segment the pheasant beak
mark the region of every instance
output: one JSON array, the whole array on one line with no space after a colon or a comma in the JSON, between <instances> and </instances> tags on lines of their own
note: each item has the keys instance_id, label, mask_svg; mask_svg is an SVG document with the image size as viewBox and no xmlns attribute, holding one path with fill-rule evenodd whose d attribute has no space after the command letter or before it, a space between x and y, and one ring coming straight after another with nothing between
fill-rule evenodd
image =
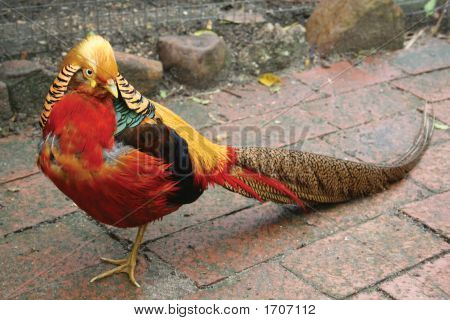
<instances>
[{"instance_id":1,"label":"pheasant beak","mask_svg":"<svg viewBox=\"0 0 450 320\"><path fill-rule=\"evenodd\" d=\"M111 93L115 98L118 98L118 90L115 81L113 79L109 79L104 87L107 91Z\"/></svg>"}]
</instances>

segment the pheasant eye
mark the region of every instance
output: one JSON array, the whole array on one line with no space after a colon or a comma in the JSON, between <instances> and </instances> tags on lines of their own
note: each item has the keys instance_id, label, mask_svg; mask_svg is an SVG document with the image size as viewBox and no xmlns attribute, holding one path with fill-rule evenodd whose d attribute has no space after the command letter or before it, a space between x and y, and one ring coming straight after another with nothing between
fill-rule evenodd
<instances>
[{"instance_id":1,"label":"pheasant eye","mask_svg":"<svg viewBox=\"0 0 450 320\"><path fill-rule=\"evenodd\" d=\"M90 77L91 76L93 75L93 70L91 69L85 69L85 72L86 76Z\"/></svg>"}]
</instances>

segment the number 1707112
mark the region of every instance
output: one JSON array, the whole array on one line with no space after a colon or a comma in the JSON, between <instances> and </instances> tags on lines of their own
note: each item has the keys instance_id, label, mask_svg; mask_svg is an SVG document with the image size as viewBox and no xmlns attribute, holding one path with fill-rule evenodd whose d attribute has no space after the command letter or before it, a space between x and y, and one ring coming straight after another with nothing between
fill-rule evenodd
<instances>
[{"instance_id":1,"label":"number 1707112","mask_svg":"<svg viewBox=\"0 0 450 320\"><path fill-rule=\"evenodd\" d=\"M311 314L315 314L315 306L313 305L278 305L272 304L274 305L266 305L265 308L266 314L302 314L306 315Z\"/></svg>"}]
</instances>

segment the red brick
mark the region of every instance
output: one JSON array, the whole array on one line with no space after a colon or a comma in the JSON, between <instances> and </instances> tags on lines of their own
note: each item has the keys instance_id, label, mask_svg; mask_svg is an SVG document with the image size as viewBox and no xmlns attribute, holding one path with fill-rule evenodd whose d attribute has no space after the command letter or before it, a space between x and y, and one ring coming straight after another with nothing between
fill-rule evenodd
<instances>
[{"instance_id":1,"label":"red brick","mask_svg":"<svg viewBox=\"0 0 450 320\"><path fill-rule=\"evenodd\" d=\"M411 94L396 90L385 84L381 84L358 90L354 92L344 93L338 96L332 96L329 98L307 103L303 108L316 117L322 118L334 125L344 129L358 125L396 113L408 110L413 110L423 105L423 101Z\"/></svg>"},{"instance_id":2,"label":"red brick","mask_svg":"<svg viewBox=\"0 0 450 320\"><path fill-rule=\"evenodd\" d=\"M450 99L450 79L449 75L450 71L447 69L414 76L393 81L392 83L399 88L408 91L421 98L427 101L431 102L435 102L443 100Z\"/></svg>"},{"instance_id":3,"label":"red brick","mask_svg":"<svg viewBox=\"0 0 450 320\"><path fill-rule=\"evenodd\" d=\"M438 69L446 68L450 67L450 44L444 40L430 39L432 40L426 42L423 46L413 49L400 51L392 61L393 65L400 68L410 74L417 74L427 72Z\"/></svg>"},{"instance_id":4,"label":"red brick","mask_svg":"<svg viewBox=\"0 0 450 320\"><path fill-rule=\"evenodd\" d=\"M280 91L277 93L281 100L279 104L281 108L282 107L290 107L296 105L300 105L307 102L325 98L329 95L323 92L317 92L311 88L304 85L301 81L296 78L295 74L290 74L283 77L283 82Z\"/></svg>"},{"instance_id":5,"label":"red brick","mask_svg":"<svg viewBox=\"0 0 450 320\"><path fill-rule=\"evenodd\" d=\"M241 211L235 214L220 218L176 233L148 244L148 248L156 253L165 260L176 266L200 285L208 285L242 270L286 251L315 241L335 232L347 229L375 217L381 213L402 203L414 200L423 197L423 191L412 183L406 181L395 185L392 189L369 198L335 206L325 209L307 210L310 212L297 214L298 209L289 209L273 204L268 204Z\"/></svg>"},{"instance_id":6,"label":"red brick","mask_svg":"<svg viewBox=\"0 0 450 320\"><path fill-rule=\"evenodd\" d=\"M287 212L283 207L272 204L267 204L249 209L190 228L161 239L147 245L149 249L187 275L201 286L207 285L266 260L286 250L300 246L304 236L311 230L310 226L305 225L300 217Z\"/></svg>"},{"instance_id":7,"label":"red brick","mask_svg":"<svg viewBox=\"0 0 450 320\"><path fill-rule=\"evenodd\" d=\"M316 210L311 210L303 215L306 223L316 227L313 230L319 234L323 234L327 229L328 233L341 231L376 217L381 214L387 212L404 204L415 200L420 199L429 194L429 193L408 180L404 180L391 186L388 190L382 192L368 197L354 200L350 202L323 208L318 205Z\"/></svg>"},{"instance_id":8,"label":"red brick","mask_svg":"<svg viewBox=\"0 0 450 320\"><path fill-rule=\"evenodd\" d=\"M213 110L218 109L217 105L210 103L208 105L204 105L194 102L193 100L186 97L182 97L181 99L170 99L164 102L165 106L180 116L191 125L198 130L199 129L208 126L213 125L218 123L214 118L209 115ZM210 100L211 96L205 95L207 96L199 96L199 98L206 100Z\"/></svg>"},{"instance_id":9,"label":"red brick","mask_svg":"<svg viewBox=\"0 0 450 320\"><path fill-rule=\"evenodd\" d=\"M251 116L267 113L271 113L275 110L286 107L306 101L310 101L319 98L325 95L316 93L309 88L292 77L282 77L282 81L280 85L280 89L276 94L268 88L258 83L251 83L244 86L238 86L225 89L227 91L220 91L212 96L210 105L215 108L211 111L212 116L225 122L239 120ZM236 95L229 94L230 92Z\"/></svg>"},{"instance_id":10,"label":"red brick","mask_svg":"<svg viewBox=\"0 0 450 320\"><path fill-rule=\"evenodd\" d=\"M23 299L27 300L34 299L56 299L60 300L83 299L88 299L92 300L97 299L144 299L143 294L143 288L137 288L128 280L128 276L124 273L110 277L91 283L88 281L93 277L105 271L108 266L107 264L103 265L100 264L80 270L68 275L63 276L49 283L32 289L16 297L18 299ZM148 262L143 262L141 257L137 264L136 277L138 282L142 281L143 271L143 267L148 267Z\"/></svg>"},{"instance_id":11,"label":"red brick","mask_svg":"<svg viewBox=\"0 0 450 320\"><path fill-rule=\"evenodd\" d=\"M351 234L363 244L382 257L394 264L397 268L401 268L402 266L409 267L446 250L450 249L450 245L434 235L427 232L413 224L405 221L398 217L387 214L369 222Z\"/></svg>"},{"instance_id":12,"label":"red brick","mask_svg":"<svg viewBox=\"0 0 450 320\"><path fill-rule=\"evenodd\" d=\"M347 231L328 237L296 251L284 259L283 265L300 276L319 290L337 298L342 298L371 285L394 273L416 264L423 260L439 253L449 248L449 245L410 223L391 215L383 215L377 218L357 227L352 228Z\"/></svg>"},{"instance_id":13,"label":"red brick","mask_svg":"<svg viewBox=\"0 0 450 320\"><path fill-rule=\"evenodd\" d=\"M390 62L396 54L388 53L384 53L367 57L357 68L360 69L372 76L376 77L379 82L384 82L393 80L405 76L405 73L402 72L402 70L394 66Z\"/></svg>"},{"instance_id":14,"label":"red brick","mask_svg":"<svg viewBox=\"0 0 450 320\"><path fill-rule=\"evenodd\" d=\"M39 172L36 164L38 138L30 138L24 134L17 136L8 136L10 137L0 139L0 152L1 156L0 165L0 184L15 179Z\"/></svg>"},{"instance_id":15,"label":"red brick","mask_svg":"<svg viewBox=\"0 0 450 320\"><path fill-rule=\"evenodd\" d=\"M396 299L407 299L416 300L421 299L432 300L441 299L448 300L450 297L450 255L448 254L432 262L428 262L418 267L413 269L391 281L383 283L380 287Z\"/></svg>"},{"instance_id":16,"label":"red brick","mask_svg":"<svg viewBox=\"0 0 450 320\"><path fill-rule=\"evenodd\" d=\"M353 300L390 300L386 295L379 291L375 290L371 289L373 290L369 290L361 292L351 298Z\"/></svg>"},{"instance_id":17,"label":"red brick","mask_svg":"<svg viewBox=\"0 0 450 320\"><path fill-rule=\"evenodd\" d=\"M65 197L48 179L41 174L37 174L20 180L16 180L2 185L0 185L0 203L3 207L0 216L0 236L23 228L32 226L37 223L55 218L64 215L77 209L76 205Z\"/></svg>"},{"instance_id":18,"label":"red brick","mask_svg":"<svg viewBox=\"0 0 450 320\"><path fill-rule=\"evenodd\" d=\"M141 299L179 299L184 295L192 293L196 290L195 286L183 275L179 275L169 266L153 256L150 263L141 252L138 261L135 277L142 288L136 288L129 280L127 274L121 274L110 277L91 283L89 281L93 276L101 273L112 266L107 264L100 264L80 270L76 272L60 278L55 281L27 292L16 297L20 299L112 299Z\"/></svg>"},{"instance_id":19,"label":"red brick","mask_svg":"<svg viewBox=\"0 0 450 320\"><path fill-rule=\"evenodd\" d=\"M249 270L243 272L235 277L225 280L209 289L202 290L192 295L188 295L183 299L217 299L234 300L263 299L267 300L271 299L282 300L311 300L328 299L327 297L302 281L298 278L275 262L269 262L257 266Z\"/></svg>"},{"instance_id":20,"label":"red brick","mask_svg":"<svg viewBox=\"0 0 450 320\"><path fill-rule=\"evenodd\" d=\"M85 217L80 213L65 217L53 224L46 224L0 239L0 270L0 287L8 289L2 292L2 296L8 298L51 282L59 278L99 263L99 256L114 257L123 257L126 253L120 245L105 234L103 230Z\"/></svg>"},{"instance_id":21,"label":"red brick","mask_svg":"<svg viewBox=\"0 0 450 320\"><path fill-rule=\"evenodd\" d=\"M161 221L156 221L149 226L144 237L144 241L155 239L186 228L193 225L239 210L249 207L257 203L257 201L231 192L219 186L206 190L198 200L191 204L185 205L175 212L166 216ZM136 228L127 229L123 229L108 227L116 234L120 237L133 241L137 232Z\"/></svg>"},{"instance_id":22,"label":"red brick","mask_svg":"<svg viewBox=\"0 0 450 320\"><path fill-rule=\"evenodd\" d=\"M410 176L417 181L434 191L439 192L445 191L450 189L450 162L448 161L450 154L450 142L445 143L429 147L416 167L411 173Z\"/></svg>"},{"instance_id":23,"label":"red brick","mask_svg":"<svg viewBox=\"0 0 450 320\"><path fill-rule=\"evenodd\" d=\"M294 74L295 77L315 89L320 89L320 91L331 95L348 91L352 91L383 81L383 79L378 79L364 71L352 66L347 60L333 64L328 68L317 67L305 72Z\"/></svg>"},{"instance_id":24,"label":"red brick","mask_svg":"<svg viewBox=\"0 0 450 320\"><path fill-rule=\"evenodd\" d=\"M415 138L421 127L423 115L418 112L407 112L407 113L394 116L390 118L374 121L358 127L337 132L329 135L324 138L328 143L339 148L346 153L352 156L367 162L375 162L377 163L394 161L406 153L413 143Z\"/></svg>"},{"instance_id":25,"label":"red brick","mask_svg":"<svg viewBox=\"0 0 450 320\"><path fill-rule=\"evenodd\" d=\"M252 117L215 127L209 128L203 132L206 136L211 138L219 143L236 146L264 146L279 147L293 144L301 140L313 138L336 130L336 128L330 125L321 118L314 117L297 107L295 107L283 113L281 111ZM273 119L275 115L280 115L275 119Z\"/></svg>"},{"instance_id":26,"label":"red brick","mask_svg":"<svg viewBox=\"0 0 450 320\"><path fill-rule=\"evenodd\" d=\"M402 207L402 211L414 218L419 220L428 226L446 237L450 237L450 191L445 193L430 197L422 201L414 202Z\"/></svg>"}]
</instances>

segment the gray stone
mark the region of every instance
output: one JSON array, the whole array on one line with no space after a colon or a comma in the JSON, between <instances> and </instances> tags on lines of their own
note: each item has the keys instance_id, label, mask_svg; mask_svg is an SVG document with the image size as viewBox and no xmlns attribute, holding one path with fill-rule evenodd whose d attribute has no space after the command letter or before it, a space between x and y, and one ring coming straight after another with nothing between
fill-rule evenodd
<instances>
[{"instance_id":1,"label":"gray stone","mask_svg":"<svg viewBox=\"0 0 450 320\"><path fill-rule=\"evenodd\" d=\"M136 89L146 96L150 96L155 90L163 75L163 67L160 61L148 59L131 54L119 52L115 52L115 56L121 73Z\"/></svg>"},{"instance_id":2,"label":"gray stone","mask_svg":"<svg viewBox=\"0 0 450 320\"><path fill-rule=\"evenodd\" d=\"M13 114L10 106L9 99L8 89L5 83L1 81L0 82L0 122L7 120L11 118Z\"/></svg>"},{"instance_id":3,"label":"gray stone","mask_svg":"<svg viewBox=\"0 0 450 320\"><path fill-rule=\"evenodd\" d=\"M228 54L227 48L223 38L213 34L204 34L200 36L165 36L160 38L158 44L158 53L165 69L169 70L179 81L194 87L205 87L211 84L212 80L216 79L220 71L225 67Z\"/></svg>"},{"instance_id":4,"label":"gray stone","mask_svg":"<svg viewBox=\"0 0 450 320\"><path fill-rule=\"evenodd\" d=\"M10 105L13 112L22 113L29 115L34 115L39 114L42 110L43 102L51 84L56 75L46 70L40 64L27 60L13 60L4 62L0 66L0 80L4 82L8 87Z\"/></svg>"},{"instance_id":5,"label":"gray stone","mask_svg":"<svg viewBox=\"0 0 450 320\"><path fill-rule=\"evenodd\" d=\"M279 24L267 23L260 29L253 40L245 47L240 51L235 62L249 73L256 75L267 72L273 72L288 67L293 61L297 61L307 52L307 44L305 40L305 30L301 25L296 24L282 28Z\"/></svg>"},{"instance_id":6,"label":"gray stone","mask_svg":"<svg viewBox=\"0 0 450 320\"><path fill-rule=\"evenodd\" d=\"M403 37L398 35L404 31L404 14L400 7L391 0L329 0L320 2L309 19L306 26L307 32L307 40L313 46L322 54L327 54L333 52L346 52L363 50L367 50L383 46L383 49L398 49L403 47Z\"/></svg>"}]
</instances>

